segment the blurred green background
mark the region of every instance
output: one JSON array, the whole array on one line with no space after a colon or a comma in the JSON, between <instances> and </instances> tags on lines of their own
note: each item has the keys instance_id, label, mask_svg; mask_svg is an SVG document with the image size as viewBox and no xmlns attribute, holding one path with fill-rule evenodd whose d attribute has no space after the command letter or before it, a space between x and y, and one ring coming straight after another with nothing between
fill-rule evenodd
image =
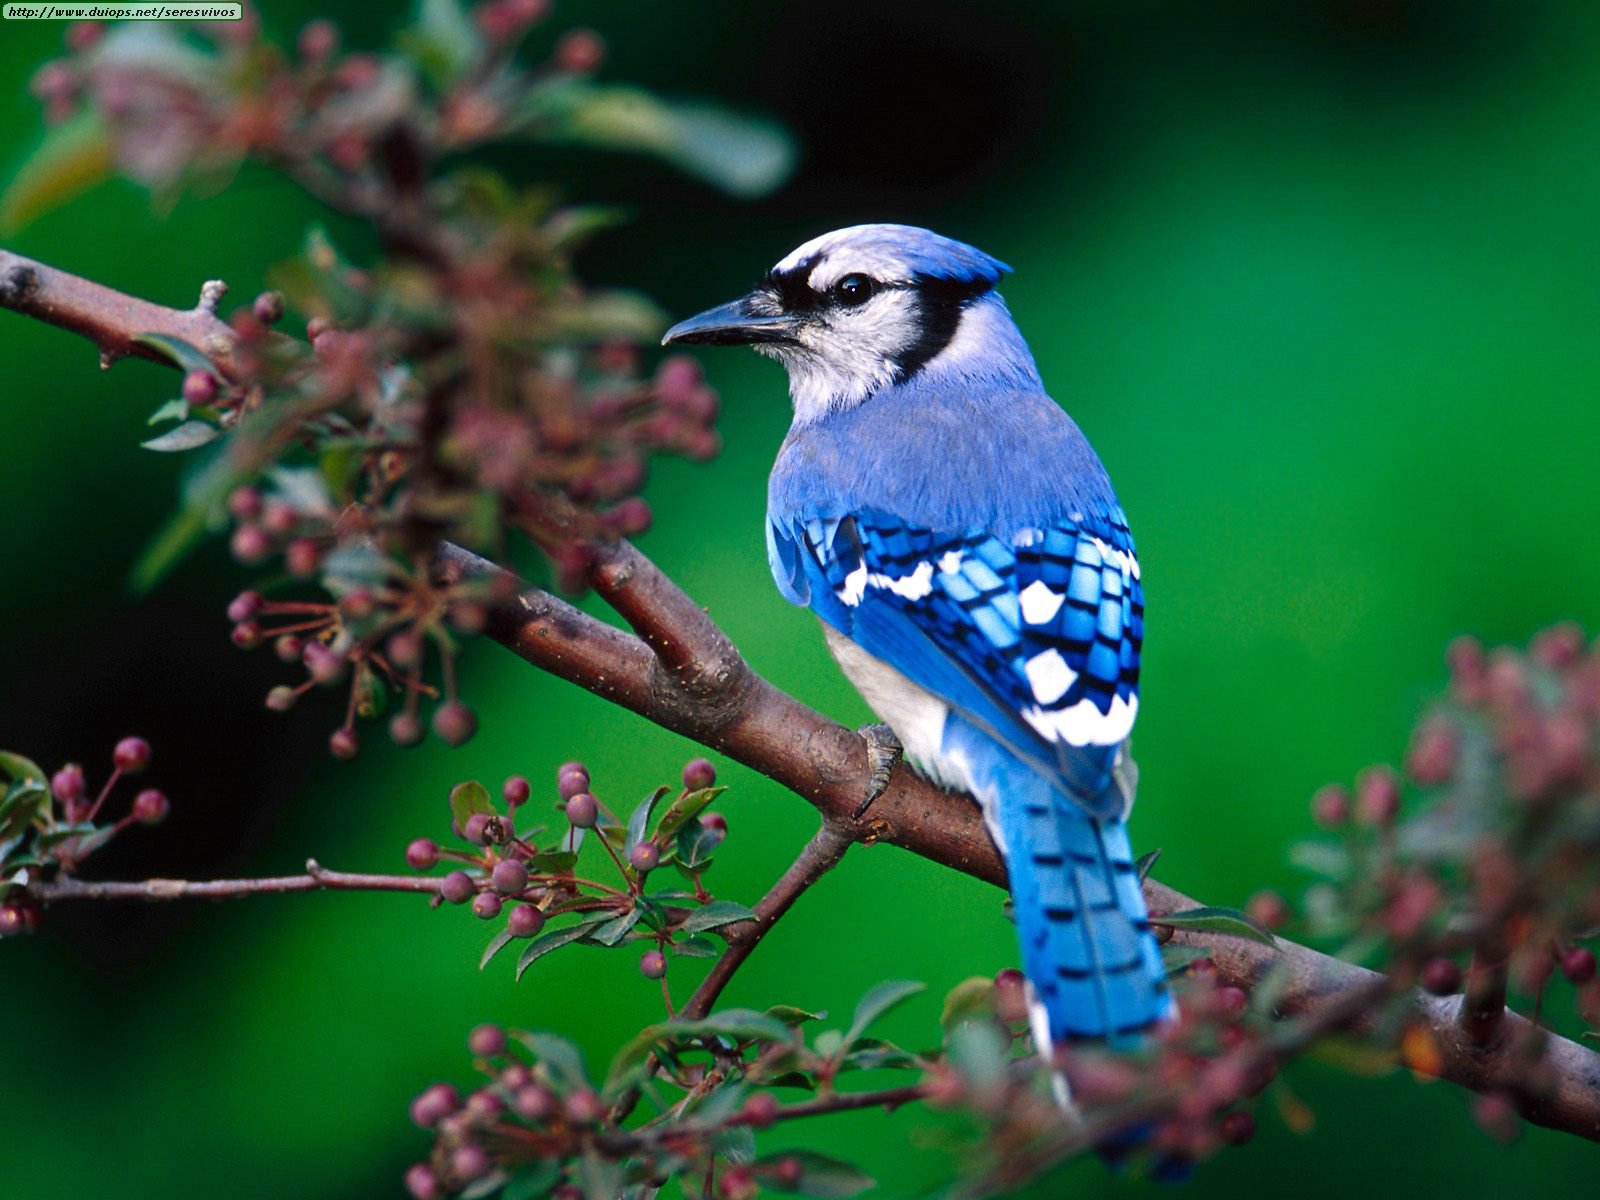
<instances>
[{"instance_id":1,"label":"blurred green background","mask_svg":"<svg viewBox=\"0 0 1600 1200\"><path fill-rule=\"evenodd\" d=\"M1459 631L1515 641L1558 617L1597 621L1600 322L1600 8L1586 0L1127 0L848 2L559 3L547 30L592 23L610 40L609 77L770 111L798 132L805 156L795 182L766 201L741 205L642 160L524 151L498 159L513 175L555 179L576 198L631 204L638 218L588 256L590 278L642 287L676 314L731 297L799 240L858 219L912 220L977 243L1019 268L1004 290L1053 390L1097 444L1136 526L1150 604L1135 843L1164 849L1163 878L1214 903L1241 903L1259 886L1299 887L1284 848L1310 828L1305 801L1316 785L1401 753L1418 700L1442 679L1441 648ZM406 1100L432 1078L466 1081L465 1031L489 1019L573 1034L596 1064L660 1008L629 954L563 951L514 985L508 960L476 971L485 925L403 896L306 896L211 908L58 910L44 935L0 947L6 1037L0 1053L0 1189L9 1197L390 1197L427 1142L405 1122ZM144 415L174 390L170 373L132 362L103 377L85 344L0 313L0 744L103 775L111 741L129 731L151 736L175 816L161 831L137 831L93 866L97 877L293 872L308 854L345 869L397 870L408 838L442 832L450 783L527 772L548 796L557 762L584 757L603 796L625 804L674 774L693 747L482 645L470 653L468 693L486 717L466 749L369 747L353 766L325 756L335 699L282 719L260 708L278 664L231 650L221 608L245 577L211 546L146 600L128 596L126 570L175 497L175 463L137 449ZM1318 1125L1300 1138L1264 1109L1259 1140L1203 1167L1192 1195L1577 1194L1592 1146L1535 1130L1505 1148L1476 1133L1459 1092L1398 1077L1359 1081L1307 1063L1288 1073ZM883 977L926 979L931 990L886 1023L898 1038L928 1039L945 989L1013 962L998 892L889 848L857 850L777 931L729 990L730 1003L788 1002L841 1013ZM776 683L848 723L868 715L829 663L811 621L771 590L760 535L765 473L788 420L781 371L747 354L705 356L725 403L726 454L708 466L663 465L649 487L659 524L643 543ZM135 188L104 186L10 239L13 248L168 303L190 303L202 278L222 276L247 298L318 213L277 179L252 171L230 190L157 218ZM731 834L711 881L721 895L753 902L814 826L808 808L752 773L721 762ZM773 1131L859 1160L888 1196L916 1195L950 1173L948 1124L905 1111ZM59 47L60 24L0 23L0 149L17 162L38 135L27 76ZM1145 1189L1085 1161L1030 1194L1125 1195ZM378 45L392 18L373 9L345 16L351 43ZM266 26L287 38L318 6L268 0Z\"/></svg>"}]
</instances>

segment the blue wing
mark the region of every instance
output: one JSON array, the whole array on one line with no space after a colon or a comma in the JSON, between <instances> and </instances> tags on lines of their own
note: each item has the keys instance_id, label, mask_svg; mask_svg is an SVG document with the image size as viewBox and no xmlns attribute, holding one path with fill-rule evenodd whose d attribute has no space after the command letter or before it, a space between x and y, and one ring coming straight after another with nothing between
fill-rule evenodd
<instances>
[{"instance_id":1,"label":"blue wing","mask_svg":"<svg viewBox=\"0 0 1600 1200\"><path fill-rule=\"evenodd\" d=\"M791 602L810 606L824 621L944 700L1036 768L1062 781L1068 794L1095 816L1120 816L1124 801L1112 778L1112 767L1136 715L1144 600L1131 536L1119 511L1021 531L1007 540L981 527L950 532L919 529L883 512L867 511L845 518L768 522L769 559L779 588Z\"/></svg>"}]
</instances>

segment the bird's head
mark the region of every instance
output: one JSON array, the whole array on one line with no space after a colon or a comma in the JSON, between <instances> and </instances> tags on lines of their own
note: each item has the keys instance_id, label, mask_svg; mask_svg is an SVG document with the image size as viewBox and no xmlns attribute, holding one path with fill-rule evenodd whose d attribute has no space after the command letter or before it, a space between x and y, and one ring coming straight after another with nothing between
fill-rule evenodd
<instances>
[{"instance_id":1,"label":"bird's head","mask_svg":"<svg viewBox=\"0 0 1600 1200\"><path fill-rule=\"evenodd\" d=\"M868 224L841 229L809 241L786 256L748 295L680 322L665 333L663 344L746 344L785 364L798 419L805 421L861 402L882 388L906 381L920 371L949 367L973 374L988 369L1033 375L1033 363L994 288L1009 266L973 247L917 227L893 224Z\"/></svg>"}]
</instances>

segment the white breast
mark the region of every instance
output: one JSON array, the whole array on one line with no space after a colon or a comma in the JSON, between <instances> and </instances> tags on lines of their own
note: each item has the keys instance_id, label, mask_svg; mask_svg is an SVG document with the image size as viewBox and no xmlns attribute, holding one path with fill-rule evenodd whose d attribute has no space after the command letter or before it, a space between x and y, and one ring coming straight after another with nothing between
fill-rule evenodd
<instances>
[{"instance_id":1,"label":"white breast","mask_svg":"<svg viewBox=\"0 0 1600 1200\"><path fill-rule=\"evenodd\" d=\"M821 623L829 649L844 674L879 718L893 729L908 757L941 785L971 792L974 785L965 762L944 753L942 746L945 723L950 710L942 700L888 664L871 655L825 622Z\"/></svg>"}]
</instances>

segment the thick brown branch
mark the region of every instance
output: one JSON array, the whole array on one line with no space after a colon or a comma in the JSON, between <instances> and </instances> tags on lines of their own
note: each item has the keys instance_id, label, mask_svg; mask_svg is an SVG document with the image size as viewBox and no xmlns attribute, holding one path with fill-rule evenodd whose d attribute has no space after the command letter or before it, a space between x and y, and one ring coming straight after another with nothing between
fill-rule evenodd
<instances>
[{"instance_id":1,"label":"thick brown branch","mask_svg":"<svg viewBox=\"0 0 1600 1200\"><path fill-rule=\"evenodd\" d=\"M688 1019L699 1019L709 1014L726 985L771 928L790 908L801 894L837 864L853 841L848 832L825 820L822 826L768 893L755 907L756 918L725 928L723 932L729 944L685 1006L681 1015Z\"/></svg>"},{"instance_id":2,"label":"thick brown branch","mask_svg":"<svg viewBox=\"0 0 1600 1200\"><path fill-rule=\"evenodd\" d=\"M160 353L134 342L142 334L162 334L188 342L207 354L225 372L233 366L233 331L215 312L226 286L210 280L201 288L200 301L194 309L180 310L148 302L13 253L0 248L0 306L81 335L100 349L102 367L108 367L119 358L132 355L165 362Z\"/></svg>"},{"instance_id":3,"label":"thick brown branch","mask_svg":"<svg viewBox=\"0 0 1600 1200\"><path fill-rule=\"evenodd\" d=\"M886 841L989 882L1004 885L1005 871L970 798L946 793L902 768L864 822L849 819L868 782L869 768L863 740L773 687L750 669L705 612L631 546L619 544L602 552L594 573L596 587L640 636L624 633L541 591L528 591L492 615L489 633L525 660L758 770L804 797L835 827L862 844ZM165 310L0 250L0 305L90 337L109 357L135 352L131 338L142 332L166 332L192 341L225 364L225 348L205 339L226 336L226 327L205 312ZM1370 981L1372 973L1288 942L1271 948L1249 940L1183 931L1176 939L1206 949L1228 981L1249 987L1277 962L1289 973L1279 1004L1284 1015L1297 1014ZM1485 1047L1462 1036L1458 1019L1461 1001L1415 996L1415 1014L1439 1047L1441 1077L1479 1091L1516 1089L1526 1064L1516 1061L1511 1048L1523 1039L1509 1035ZM1600 1142L1600 1055L1566 1039L1551 1037L1545 1055L1559 1082L1549 1095L1525 1098L1524 1113L1532 1121ZM1152 911L1173 912L1196 906L1190 899L1153 881L1145 887ZM499 570L463 551L447 547L441 566L448 570L474 573ZM1524 1019L1504 1013L1507 1035L1526 1032ZM1354 1021L1356 1028L1370 1027L1372 1013Z\"/></svg>"},{"instance_id":4,"label":"thick brown branch","mask_svg":"<svg viewBox=\"0 0 1600 1200\"><path fill-rule=\"evenodd\" d=\"M299 893L326 890L356 890L425 893L438 893L438 880L432 877L349 873L326 870L314 860L308 860L305 874L292 876L196 881L157 878L134 882L93 882L70 878L29 885L29 892L46 905L76 900L129 901L157 902L185 899L229 900L261 895Z\"/></svg>"}]
</instances>

